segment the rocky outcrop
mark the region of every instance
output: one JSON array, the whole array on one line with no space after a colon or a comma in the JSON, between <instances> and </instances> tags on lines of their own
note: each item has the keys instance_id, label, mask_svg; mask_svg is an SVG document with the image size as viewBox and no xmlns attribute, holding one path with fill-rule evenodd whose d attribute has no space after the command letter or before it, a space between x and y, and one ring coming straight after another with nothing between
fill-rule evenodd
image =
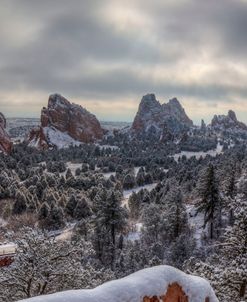
<instances>
[{"instance_id":1,"label":"rocky outcrop","mask_svg":"<svg viewBox=\"0 0 247 302\"><path fill-rule=\"evenodd\" d=\"M5 153L10 153L12 149L13 144L12 143L10 138L7 132L6 131L6 120L3 114L1 112L0 114L0 151L4 152Z\"/></svg>"},{"instance_id":2,"label":"rocky outcrop","mask_svg":"<svg viewBox=\"0 0 247 302\"><path fill-rule=\"evenodd\" d=\"M165 295L149 297L144 297L143 302L189 302L188 298L184 292L182 288L179 284L175 283L169 285L167 291ZM205 300L205 301L202 302L206 302L207 296Z\"/></svg>"},{"instance_id":3,"label":"rocky outcrop","mask_svg":"<svg viewBox=\"0 0 247 302\"><path fill-rule=\"evenodd\" d=\"M247 131L247 126L243 123L239 121L238 120L234 111L230 110L229 111L227 115L215 115L212 120L210 126L211 128L215 130L228 131Z\"/></svg>"},{"instance_id":4,"label":"rocky outcrop","mask_svg":"<svg viewBox=\"0 0 247 302\"><path fill-rule=\"evenodd\" d=\"M90 143L102 138L104 133L99 122L95 116L79 105L71 103L61 95L57 94L54 94L49 97L47 108L43 108L41 112L41 127L32 130L29 135L28 140L30 145L40 148L46 148L50 146L65 147L71 144L77 144L81 142L86 143Z\"/></svg>"},{"instance_id":5,"label":"rocky outcrop","mask_svg":"<svg viewBox=\"0 0 247 302\"><path fill-rule=\"evenodd\" d=\"M58 302L62 301L73 302L79 301L82 302L92 302L101 301L114 302L118 301L125 302L203 302L219 302L215 294L208 281L195 276L188 275L170 266L156 266L139 271L124 278L104 283L94 289L78 290L73 290L42 296L42 299L47 302L57 301ZM41 301L39 297L23 300L25 301L32 302L36 302Z\"/></svg>"},{"instance_id":6,"label":"rocky outcrop","mask_svg":"<svg viewBox=\"0 0 247 302\"><path fill-rule=\"evenodd\" d=\"M189 118L185 112L185 111L179 102L176 98L171 99L168 103L160 104L160 102L156 100L155 94L148 94L142 97L138 110L131 128L131 132L135 134L149 134L155 135L161 137L169 137L175 135L192 126L193 126L193 122Z\"/></svg>"},{"instance_id":7,"label":"rocky outcrop","mask_svg":"<svg viewBox=\"0 0 247 302\"><path fill-rule=\"evenodd\" d=\"M14 259L13 256L0 256L0 267L4 267L9 266L13 263Z\"/></svg>"}]
</instances>

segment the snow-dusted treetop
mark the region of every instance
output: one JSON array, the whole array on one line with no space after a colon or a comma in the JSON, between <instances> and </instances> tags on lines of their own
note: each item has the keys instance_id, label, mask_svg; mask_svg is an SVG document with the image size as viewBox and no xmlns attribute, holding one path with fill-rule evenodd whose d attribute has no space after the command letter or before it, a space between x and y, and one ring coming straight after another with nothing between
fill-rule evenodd
<instances>
[{"instance_id":1,"label":"snow-dusted treetop","mask_svg":"<svg viewBox=\"0 0 247 302\"><path fill-rule=\"evenodd\" d=\"M142 270L121 279L108 282L94 289L74 290L66 291L49 295L37 297L21 301L36 302L99 302L139 302L143 301L144 297L163 297L166 295L169 285L176 284L180 285L189 302L219 302L213 290L208 281L199 277L188 275L170 266L158 266Z\"/></svg>"}]
</instances>

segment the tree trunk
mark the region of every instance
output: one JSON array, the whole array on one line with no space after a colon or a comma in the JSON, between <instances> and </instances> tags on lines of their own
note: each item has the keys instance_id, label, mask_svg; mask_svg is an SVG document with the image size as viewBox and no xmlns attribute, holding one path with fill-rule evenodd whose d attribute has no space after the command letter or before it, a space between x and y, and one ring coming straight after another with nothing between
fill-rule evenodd
<instances>
[{"instance_id":1,"label":"tree trunk","mask_svg":"<svg viewBox=\"0 0 247 302\"><path fill-rule=\"evenodd\" d=\"M245 297L246 289L247 282L245 281L244 280L240 287L240 298L244 298Z\"/></svg>"},{"instance_id":2,"label":"tree trunk","mask_svg":"<svg viewBox=\"0 0 247 302\"><path fill-rule=\"evenodd\" d=\"M210 239L212 240L214 237L214 233L213 235L214 231L213 221L212 220L209 224L209 231Z\"/></svg>"}]
</instances>

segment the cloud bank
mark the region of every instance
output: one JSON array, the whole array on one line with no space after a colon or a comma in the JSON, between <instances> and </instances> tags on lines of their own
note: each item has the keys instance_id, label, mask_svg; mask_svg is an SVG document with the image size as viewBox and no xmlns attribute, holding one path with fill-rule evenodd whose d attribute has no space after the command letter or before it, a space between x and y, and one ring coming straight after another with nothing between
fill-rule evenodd
<instances>
[{"instance_id":1,"label":"cloud bank","mask_svg":"<svg viewBox=\"0 0 247 302\"><path fill-rule=\"evenodd\" d=\"M0 0L0 37L1 41L0 54L0 110L10 116L39 116L41 107L46 105L49 93L58 92L88 108L101 119L110 120L132 120L142 95L151 92L156 93L158 99L163 102L174 96L181 100L189 115L197 122L202 118L209 120L214 113L224 113L230 108L235 110L243 121L247 122L247 37L246 33L247 23L247 2L243 0L182 0L178 1L166 0L69 0L44 0L40 1L24 0Z\"/></svg>"}]
</instances>

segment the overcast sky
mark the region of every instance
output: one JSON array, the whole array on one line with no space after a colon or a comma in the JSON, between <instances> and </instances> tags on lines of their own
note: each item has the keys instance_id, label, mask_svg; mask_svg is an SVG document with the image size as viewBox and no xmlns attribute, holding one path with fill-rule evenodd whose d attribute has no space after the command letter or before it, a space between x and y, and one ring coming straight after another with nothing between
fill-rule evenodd
<instances>
[{"instance_id":1,"label":"overcast sky","mask_svg":"<svg viewBox=\"0 0 247 302\"><path fill-rule=\"evenodd\" d=\"M189 115L196 123L203 117L208 122L214 113L225 113L230 109L235 110L241 120L247 122L247 0L241 0L41 0L0 0L0 110L7 116L20 116L39 117L41 108L46 105L49 94L59 92L71 101L82 105L103 120L116 120L129 121L133 119L142 95L151 92L155 93L158 100L163 103L175 96L180 100Z\"/></svg>"}]
</instances>

